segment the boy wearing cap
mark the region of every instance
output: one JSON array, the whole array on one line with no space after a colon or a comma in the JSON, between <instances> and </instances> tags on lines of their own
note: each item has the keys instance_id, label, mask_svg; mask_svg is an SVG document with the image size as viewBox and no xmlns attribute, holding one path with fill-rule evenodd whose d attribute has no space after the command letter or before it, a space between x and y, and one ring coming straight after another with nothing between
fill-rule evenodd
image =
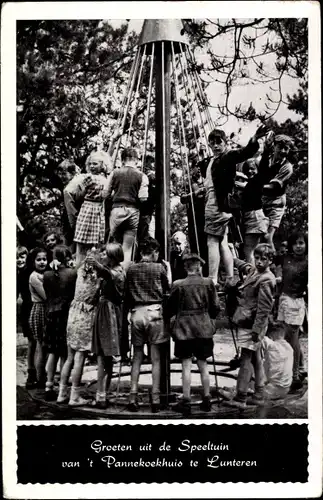
<instances>
[{"instance_id":1,"label":"boy wearing cap","mask_svg":"<svg viewBox=\"0 0 323 500\"><path fill-rule=\"evenodd\" d=\"M202 266L205 262L196 254L188 254L183 257L187 274L186 278L175 281L172 286L168 302L165 311L165 315L168 320L175 316L171 330L173 336L175 340L175 356L182 360L183 399L173 408L185 415L189 415L191 411L190 404L190 385L192 357L196 356L203 389L203 399L199 409L208 413L211 409L210 384L207 363L207 358L213 355L213 335L215 331L213 320L219 312L218 296L212 279L202 277Z\"/></svg>"},{"instance_id":2,"label":"boy wearing cap","mask_svg":"<svg viewBox=\"0 0 323 500\"><path fill-rule=\"evenodd\" d=\"M279 227L286 208L286 189L288 181L293 173L293 166L288 159L290 151L293 146L293 140L288 136L283 134L275 136L272 132L266 140L262 157L259 166L259 172L263 179L263 196L262 201L264 214L269 220L269 226L265 241L274 248L273 242L274 234Z\"/></svg>"},{"instance_id":3,"label":"boy wearing cap","mask_svg":"<svg viewBox=\"0 0 323 500\"><path fill-rule=\"evenodd\" d=\"M231 284L234 276L233 269L233 257L230 250L227 237L228 229L228 223L232 216L232 208L230 205L230 195L233 191L236 172L236 165L253 156L259 149L258 139L266 134L266 128L261 126L250 140L246 147L235 150L228 150L225 132L219 129L214 129L210 134L208 138L209 145L214 155L207 167L204 185L206 189L205 220L205 230L207 237L209 260L209 275L216 285L218 280L218 272L221 254L226 271L227 277L227 285Z\"/></svg>"},{"instance_id":4,"label":"boy wearing cap","mask_svg":"<svg viewBox=\"0 0 323 500\"><path fill-rule=\"evenodd\" d=\"M125 148L121 154L121 158L123 165L120 169L115 169L111 175L111 180L108 191L108 198L112 198L112 208L110 218L110 237L113 237L122 244L124 255L124 263L127 267L132 259L132 252L136 237L139 222L140 210L140 203L145 202L148 197L148 187L149 183L147 175L137 169L138 156L136 150L132 148Z\"/></svg>"}]
</instances>

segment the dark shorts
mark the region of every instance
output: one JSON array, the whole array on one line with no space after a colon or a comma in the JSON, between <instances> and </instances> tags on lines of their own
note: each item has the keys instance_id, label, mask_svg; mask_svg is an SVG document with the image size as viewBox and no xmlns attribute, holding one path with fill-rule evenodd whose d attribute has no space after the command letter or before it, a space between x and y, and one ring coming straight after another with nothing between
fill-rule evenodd
<instances>
[{"instance_id":1,"label":"dark shorts","mask_svg":"<svg viewBox=\"0 0 323 500\"><path fill-rule=\"evenodd\" d=\"M221 237L225 236L229 222L233 215L228 213L223 212L219 212L216 208L214 211L206 209L205 212L205 217L204 230L207 235Z\"/></svg>"},{"instance_id":2,"label":"dark shorts","mask_svg":"<svg viewBox=\"0 0 323 500\"><path fill-rule=\"evenodd\" d=\"M165 330L162 312L162 306L159 304L150 305L137 307L131 311L131 342L135 347L139 347L145 344L159 344L168 340L169 336Z\"/></svg>"},{"instance_id":3,"label":"dark shorts","mask_svg":"<svg viewBox=\"0 0 323 500\"><path fill-rule=\"evenodd\" d=\"M110 216L109 224L110 228L110 235L114 237L118 237L120 233L128 232L134 236L136 236L139 222L139 209L133 207L125 206L121 206L112 208Z\"/></svg>"},{"instance_id":4,"label":"dark shorts","mask_svg":"<svg viewBox=\"0 0 323 500\"><path fill-rule=\"evenodd\" d=\"M213 338L205 338L201 339L181 340L175 340L175 357L182 359L186 359L190 358L194 356L199 360L205 360L212 356L214 344L213 343Z\"/></svg>"}]
</instances>

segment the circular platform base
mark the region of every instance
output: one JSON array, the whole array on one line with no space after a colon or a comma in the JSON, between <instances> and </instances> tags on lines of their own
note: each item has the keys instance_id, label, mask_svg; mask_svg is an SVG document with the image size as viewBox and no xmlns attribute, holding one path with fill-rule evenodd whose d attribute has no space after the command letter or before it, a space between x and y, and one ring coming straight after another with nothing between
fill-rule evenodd
<instances>
[{"instance_id":1,"label":"circular platform base","mask_svg":"<svg viewBox=\"0 0 323 500\"><path fill-rule=\"evenodd\" d=\"M244 409L226 407L214 390L212 396L212 410L206 413L201 411L199 407L201 396L198 390L192 391L191 415L187 417L173 410L175 402L170 404L157 413L152 413L150 403L149 388L141 386L139 392L139 412L129 412L127 408L129 393L127 384L122 384L118 393L112 390L109 400L109 406L105 409L97 409L91 405L95 398L96 382L87 387L83 386L82 397L89 399L89 406L72 407L67 404L59 404L55 401L46 401L44 390L35 390L29 391L29 395L34 401L46 406L57 414L58 420L60 413L64 414L64 419L68 418L66 414L68 413L70 419L77 418L82 418L86 420L97 419L128 420L164 419L168 420L189 419L296 419L307 418L307 383L301 390L294 394L289 394L285 399L271 402L262 407L248 406ZM180 387L172 387L172 398L174 402L181 397Z\"/></svg>"}]
</instances>

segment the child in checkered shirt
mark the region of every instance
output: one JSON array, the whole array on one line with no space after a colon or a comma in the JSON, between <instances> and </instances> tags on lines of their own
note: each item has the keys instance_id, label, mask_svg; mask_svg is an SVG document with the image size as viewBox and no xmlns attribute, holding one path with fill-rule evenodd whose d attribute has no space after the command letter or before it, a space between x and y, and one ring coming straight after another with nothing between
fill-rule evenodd
<instances>
[{"instance_id":1,"label":"child in checkered shirt","mask_svg":"<svg viewBox=\"0 0 323 500\"><path fill-rule=\"evenodd\" d=\"M152 412L157 413L160 408L160 382L161 360L161 346L169 340L169 335L164 326L163 315L163 302L165 294L168 293L171 281L171 272L169 263L164 262L157 262L159 257L159 244L154 238L147 238L140 246L141 261L130 265L126 276L124 302L124 307L131 312L131 340L134 347L134 353L131 374L131 385L128 411L135 412L139 410L138 399L138 385L141 365L143 360L145 344L150 344L152 365Z\"/></svg>"}]
</instances>

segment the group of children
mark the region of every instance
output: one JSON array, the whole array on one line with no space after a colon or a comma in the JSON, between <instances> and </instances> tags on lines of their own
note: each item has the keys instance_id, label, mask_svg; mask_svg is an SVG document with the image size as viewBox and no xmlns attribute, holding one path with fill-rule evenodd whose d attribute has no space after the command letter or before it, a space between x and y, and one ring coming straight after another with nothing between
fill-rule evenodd
<instances>
[{"instance_id":1,"label":"group of children","mask_svg":"<svg viewBox=\"0 0 323 500\"><path fill-rule=\"evenodd\" d=\"M89 403L104 409L109 403L107 398L113 370L113 358L120 355L121 338L130 326L133 354L128 411L138 412L138 384L145 343L149 345L152 367L151 410L158 413L160 407L161 346L171 337L175 340L175 355L182 363L183 399L173 408L186 415L190 415L190 378L192 358L196 358L203 388L202 411L211 411L210 385L207 361L213 354L214 321L219 311L219 299L213 279L202 277L203 260L199 255L187 253L181 257L186 276L172 282L171 264L159 259L159 243L153 238L144 239L140 247L140 260L123 267L124 255L121 244L112 241L99 249L91 248L83 261L75 266L68 248L53 241L47 236L48 248L35 248L30 253L23 247L17 247L17 293L21 296L20 321L24 334L28 339L28 367L27 388L45 388L45 398L74 406L89 404L80 394L82 374L87 352L96 353L98 382L95 402ZM305 234L295 233L288 240L288 252L275 258L272 246L264 243L258 245L254 252L255 265L235 258L235 265L242 278L236 286L236 306L233 311L232 320L237 329L237 339L241 352L236 395L227 404L244 408L247 403L263 404L264 400L284 397L290 391L301 387L299 330L304 321L307 286L307 239ZM60 382L58 395L54 388L54 378L58 361L60 361ZM280 287L277 317L273 320L275 290ZM249 400L249 384L254 373L255 390ZM67 383L72 374L72 386L69 394ZM271 270L275 259L275 276Z\"/></svg>"}]
</instances>

